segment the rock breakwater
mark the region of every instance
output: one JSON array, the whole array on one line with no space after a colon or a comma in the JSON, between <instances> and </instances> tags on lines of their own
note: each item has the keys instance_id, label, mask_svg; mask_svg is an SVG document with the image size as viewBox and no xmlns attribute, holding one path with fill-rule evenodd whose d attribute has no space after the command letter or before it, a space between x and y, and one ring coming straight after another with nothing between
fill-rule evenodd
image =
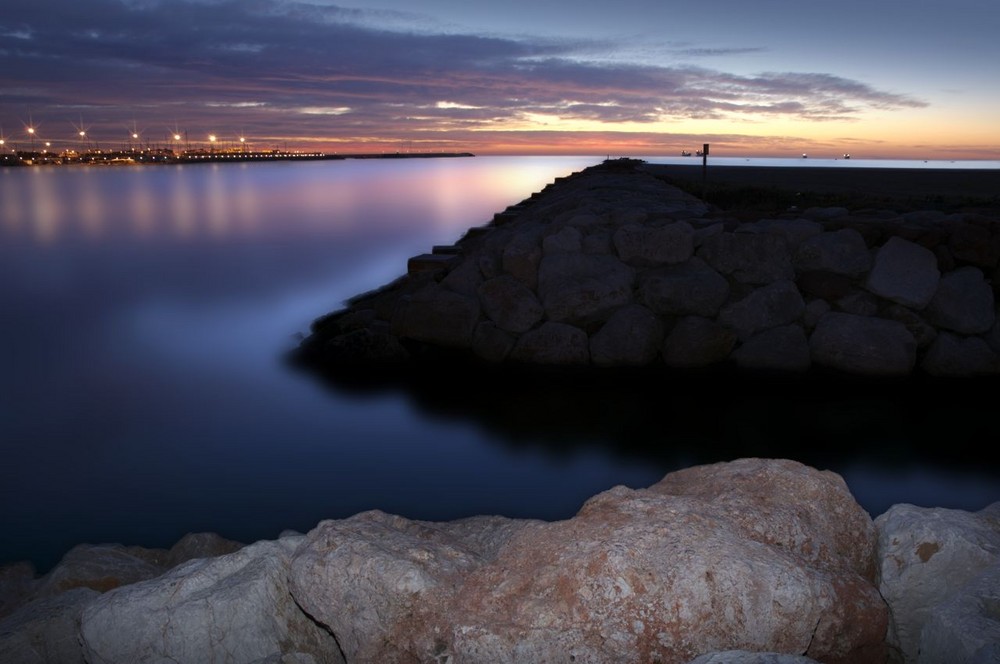
<instances>
[{"instance_id":1,"label":"rock breakwater","mask_svg":"<svg viewBox=\"0 0 1000 664\"><path fill-rule=\"evenodd\" d=\"M405 274L387 286L355 297L342 310L317 318L294 359L326 371L455 359L480 364L521 367L702 369L710 367L797 374L816 371L865 376L993 376L1000 372L1000 325L996 310L1000 270L1000 218L979 213L907 212L837 208L794 209L754 221L743 221L667 183L653 167L637 160L612 160L554 181L545 189L499 213L487 225L472 228L452 246L437 247L410 260Z\"/></svg>"}]
</instances>

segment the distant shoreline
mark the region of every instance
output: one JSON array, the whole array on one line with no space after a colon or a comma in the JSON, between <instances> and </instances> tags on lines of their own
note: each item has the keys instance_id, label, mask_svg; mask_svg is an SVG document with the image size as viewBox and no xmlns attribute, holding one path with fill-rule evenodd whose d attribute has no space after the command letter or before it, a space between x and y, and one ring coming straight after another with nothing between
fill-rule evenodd
<instances>
[{"instance_id":1,"label":"distant shoreline","mask_svg":"<svg viewBox=\"0 0 1000 664\"><path fill-rule=\"evenodd\" d=\"M128 151L92 153L78 157L69 157L26 152L8 155L0 155L0 166L15 167L50 166L97 166L142 165L284 161L370 159L448 158L475 157L473 153L466 152L390 153L309 153L276 151L256 152L199 152L176 155L166 151Z\"/></svg>"}]
</instances>

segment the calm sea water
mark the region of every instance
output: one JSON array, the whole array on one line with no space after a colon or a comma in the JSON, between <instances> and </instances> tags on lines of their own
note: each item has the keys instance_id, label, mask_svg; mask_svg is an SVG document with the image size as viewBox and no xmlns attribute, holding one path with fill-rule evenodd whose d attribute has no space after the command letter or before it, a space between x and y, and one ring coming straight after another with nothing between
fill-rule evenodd
<instances>
[{"instance_id":1,"label":"calm sea water","mask_svg":"<svg viewBox=\"0 0 1000 664\"><path fill-rule=\"evenodd\" d=\"M1000 498L1000 471L962 453L1000 433L989 406L973 398L932 409L910 397L842 395L783 403L749 399L734 401L667 388L659 395L618 389L499 396L484 384L453 391L376 390L360 392L332 387L288 366L282 358L315 317L339 308L350 296L387 283L404 272L407 258L457 238L558 177L596 163L602 158L480 158L366 160L146 167L0 169L0 533L0 563L28 559L44 571L77 542L168 546L188 531L213 531L242 542L275 537L284 529L308 530L319 521L377 508L415 518L438 520L481 514L557 519L571 516L587 497L616 485L647 486L678 467L745 456L786 456L839 472L873 517L897 502L977 510ZM949 455L916 442L934 429L947 433Z\"/></svg>"}]
</instances>

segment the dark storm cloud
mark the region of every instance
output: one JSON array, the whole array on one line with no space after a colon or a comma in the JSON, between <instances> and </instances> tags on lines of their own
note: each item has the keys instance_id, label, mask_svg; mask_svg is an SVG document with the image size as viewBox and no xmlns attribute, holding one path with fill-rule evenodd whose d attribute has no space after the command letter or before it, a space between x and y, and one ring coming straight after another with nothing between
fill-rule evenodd
<instances>
[{"instance_id":1,"label":"dark storm cloud","mask_svg":"<svg viewBox=\"0 0 1000 664\"><path fill-rule=\"evenodd\" d=\"M0 87L3 91L2 120L59 109L68 115L85 109L93 121L123 121L139 110L165 124L183 114L185 121L209 123L219 120L262 126L293 125L298 132L347 130L375 135L398 126L434 128L479 127L537 114L610 122L649 122L666 117L720 117L732 114L770 114L822 119L850 117L867 108L893 108L923 105L919 101L828 74L772 72L749 77L704 68L601 63L578 57L594 44L382 29L373 25L399 25L408 17L279 0L93 0L83 3L67 0L37 0L6 7L0 15ZM692 57L731 54L754 49L700 49L687 45L680 51Z\"/></svg>"}]
</instances>

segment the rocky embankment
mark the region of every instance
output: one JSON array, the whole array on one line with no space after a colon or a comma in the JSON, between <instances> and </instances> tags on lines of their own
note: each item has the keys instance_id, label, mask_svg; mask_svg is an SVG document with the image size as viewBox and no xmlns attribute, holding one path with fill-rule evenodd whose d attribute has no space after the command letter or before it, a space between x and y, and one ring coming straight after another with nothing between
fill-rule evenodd
<instances>
[{"instance_id":1,"label":"rocky embankment","mask_svg":"<svg viewBox=\"0 0 1000 664\"><path fill-rule=\"evenodd\" d=\"M828 208L795 209L749 223L713 207L658 178L654 168L634 160L616 160L560 178L540 192L498 214L485 226L472 228L452 246L442 246L410 260L406 274L381 289L354 297L343 310L318 318L297 353L297 360L326 371L455 358L472 363L527 367L648 367L684 369L723 367L794 374L817 371L860 376L988 376L1000 373L1000 329L996 298L1000 283L1000 216Z\"/></svg>"},{"instance_id":2,"label":"rocky embankment","mask_svg":"<svg viewBox=\"0 0 1000 664\"><path fill-rule=\"evenodd\" d=\"M1000 659L1000 502L975 513L898 504L874 519L856 503L840 475L787 460L750 458L674 471L649 488L616 487L590 498L572 518L551 522L483 516L448 522L418 522L376 511L320 523L307 534L291 533L245 546L210 534L190 535L168 551L108 544L75 547L52 571L37 579L27 564L0 568L0 661L11 664L280 663L467 663L748 664L987 663Z\"/></svg>"}]
</instances>

